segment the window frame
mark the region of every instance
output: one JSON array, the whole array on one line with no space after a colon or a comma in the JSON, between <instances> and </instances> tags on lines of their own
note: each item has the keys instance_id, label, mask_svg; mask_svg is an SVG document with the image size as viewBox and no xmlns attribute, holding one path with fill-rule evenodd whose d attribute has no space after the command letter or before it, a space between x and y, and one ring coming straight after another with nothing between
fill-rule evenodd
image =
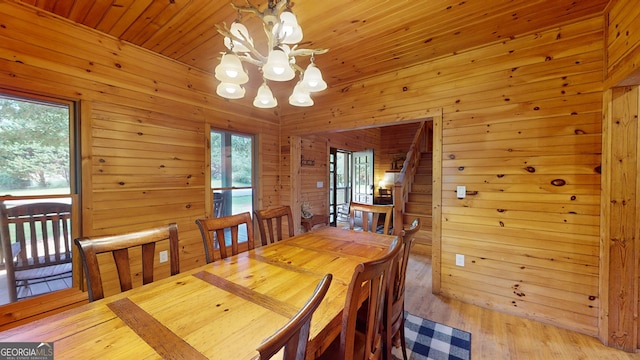
<instances>
[{"instance_id":1,"label":"window frame","mask_svg":"<svg viewBox=\"0 0 640 360\"><path fill-rule=\"evenodd\" d=\"M81 214L80 197L82 169L79 167L81 163L80 144L80 101L50 95L29 93L0 87L0 97L20 101L38 103L45 105L49 104L53 106L64 106L68 107L69 117L68 121L69 131L69 194L23 195L14 195L10 194L0 195L0 201L25 200L70 198L72 207L71 212L71 235L72 239L79 237L81 232ZM10 307L33 301L41 304L43 298L55 296L59 293L70 291L74 293L80 292L84 281L79 253L75 246L72 246L72 284L70 288L48 292L11 303L0 305L0 307ZM50 309L43 309L44 313Z\"/></svg>"}]
</instances>

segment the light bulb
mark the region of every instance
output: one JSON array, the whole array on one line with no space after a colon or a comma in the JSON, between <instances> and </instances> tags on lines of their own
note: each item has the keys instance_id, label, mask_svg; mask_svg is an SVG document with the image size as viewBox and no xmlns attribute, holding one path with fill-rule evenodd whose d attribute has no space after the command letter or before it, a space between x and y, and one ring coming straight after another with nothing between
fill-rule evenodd
<instances>
[{"instance_id":1,"label":"light bulb","mask_svg":"<svg viewBox=\"0 0 640 360\"><path fill-rule=\"evenodd\" d=\"M226 53L222 55L220 64L215 68L215 77L222 82L227 83L243 84L249 81L248 76L244 70L242 66L241 61L238 56L232 53Z\"/></svg>"},{"instance_id":2,"label":"light bulb","mask_svg":"<svg viewBox=\"0 0 640 360\"><path fill-rule=\"evenodd\" d=\"M274 48L269 54L266 62L262 68L263 75L265 79L277 81L288 81L294 78L295 72L289 62L289 57L282 48Z\"/></svg>"},{"instance_id":3,"label":"light bulb","mask_svg":"<svg viewBox=\"0 0 640 360\"><path fill-rule=\"evenodd\" d=\"M308 92L314 92L321 91L327 88L327 84L323 79L320 71L312 61L309 65L304 72L303 77L301 83L301 87Z\"/></svg>"}]
</instances>

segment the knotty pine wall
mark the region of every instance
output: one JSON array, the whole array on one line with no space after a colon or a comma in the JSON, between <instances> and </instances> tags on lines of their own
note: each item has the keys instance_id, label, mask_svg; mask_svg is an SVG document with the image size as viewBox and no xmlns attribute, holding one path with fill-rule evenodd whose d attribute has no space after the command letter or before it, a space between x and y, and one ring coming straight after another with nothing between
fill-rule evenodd
<instances>
[{"instance_id":1,"label":"knotty pine wall","mask_svg":"<svg viewBox=\"0 0 640 360\"><path fill-rule=\"evenodd\" d=\"M356 128L418 120L441 111L442 119L440 139L442 168L434 169L434 179L441 177L442 198L440 219L441 239L434 239L434 275L434 289L443 295L497 310L549 323L591 335L598 335L599 289L599 224L604 25L602 16L525 34L477 48L466 50L395 72L387 73L352 84L336 84L315 98L316 108L282 115L283 136ZM454 194L458 184L478 193L459 201ZM455 254L465 254L465 267L455 267Z\"/></svg>"},{"instance_id":2,"label":"knotty pine wall","mask_svg":"<svg viewBox=\"0 0 640 360\"><path fill-rule=\"evenodd\" d=\"M300 166L301 174L301 187L300 202L310 202L313 214L329 214L329 151L331 147L352 151L361 151L372 148L374 149L374 163L376 149L379 149L381 138L380 130L376 128L335 133L330 135L313 135L301 137L301 152L303 159L310 159L315 161L315 165L311 166L307 165ZM322 181L324 186L321 188L317 188L317 181ZM375 163L374 168L377 167Z\"/></svg>"},{"instance_id":3,"label":"knotty pine wall","mask_svg":"<svg viewBox=\"0 0 640 360\"><path fill-rule=\"evenodd\" d=\"M627 351L637 351L640 343L640 325L637 315L640 306L639 271L639 253L640 229L638 225L640 218L639 198L640 188L638 173L640 166L640 156L638 118L640 111L640 25L640 10L634 0L613 0L605 10L606 28L606 83L610 88L604 94L603 129L603 164L601 212L601 248L600 261L603 269L600 280L603 306L606 310L600 318L600 339L607 345Z\"/></svg>"},{"instance_id":4,"label":"knotty pine wall","mask_svg":"<svg viewBox=\"0 0 640 360\"><path fill-rule=\"evenodd\" d=\"M605 34L606 38L605 69L607 76L606 84L609 86L615 86L638 85L640 81L640 29L636 24L640 23L640 8L636 2L631 0L612 0L609 4L605 12L606 30Z\"/></svg>"},{"instance_id":5,"label":"knotty pine wall","mask_svg":"<svg viewBox=\"0 0 640 360\"><path fill-rule=\"evenodd\" d=\"M211 206L208 191L208 134L210 126L226 130L258 135L258 205L279 203L278 178L280 169L277 165L279 157L279 124L273 113L242 108L215 96L215 82L211 74L203 73L165 58L53 16L13 2L0 1L0 88L61 97L79 101L81 118L82 186L82 237L127 232L176 222L179 228L181 269L186 270L204 263L201 238L194 219L207 215Z\"/></svg>"},{"instance_id":6,"label":"knotty pine wall","mask_svg":"<svg viewBox=\"0 0 640 360\"><path fill-rule=\"evenodd\" d=\"M319 134L300 137L301 145L301 156L305 159L314 161L314 165L301 165L300 170L300 202L310 202L313 214L329 214L329 151L331 147L355 152L370 149L374 149L374 176L375 194L377 194L378 182L383 179L386 171L392 169L391 164L394 154L401 153L407 154L419 123L406 124L372 128L350 131L337 132L329 134ZM319 181L323 182L323 188L316 187Z\"/></svg>"}]
</instances>

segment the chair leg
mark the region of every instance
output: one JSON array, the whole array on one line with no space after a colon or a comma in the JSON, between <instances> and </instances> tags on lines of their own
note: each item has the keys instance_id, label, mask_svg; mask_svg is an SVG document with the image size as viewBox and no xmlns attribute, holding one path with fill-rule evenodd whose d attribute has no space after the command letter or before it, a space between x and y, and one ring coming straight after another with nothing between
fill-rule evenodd
<instances>
[{"instance_id":1,"label":"chair leg","mask_svg":"<svg viewBox=\"0 0 640 360\"><path fill-rule=\"evenodd\" d=\"M408 359L406 349L406 343L404 325L405 327L404 320L404 316L402 316L402 318L400 328L400 338L402 351L403 355L403 359L406 360Z\"/></svg>"}]
</instances>

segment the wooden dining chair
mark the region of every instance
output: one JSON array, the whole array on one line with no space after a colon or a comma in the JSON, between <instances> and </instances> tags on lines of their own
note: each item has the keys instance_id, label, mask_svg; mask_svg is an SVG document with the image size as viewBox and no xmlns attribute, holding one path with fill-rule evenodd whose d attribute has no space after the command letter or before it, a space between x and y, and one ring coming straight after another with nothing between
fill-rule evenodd
<instances>
[{"instance_id":1,"label":"wooden dining chair","mask_svg":"<svg viewBox=\"0 0 640 360\"><path fill-rule=\"evenodd\" d=\"M401 238L396 238L387 253L379 259L363 263L357 265L348 288L342 319L342 324L340 337L330 345L320 358L326 360L379 359L383 358L383 340L382 327L384 319L384 307L387 290L387 282L394 277L392 264L403 250L403 244ZM361 331L357 328L359 316L359 310L364 312L365 323Z\"/></svg>"},{"instance_id":2,"label":"wooden dining chair","mask_svg":"<svg viewBox=\"0 0 640 360\"><path fill-rule=\"evenodd\" d=\"M237 254L246 249L241 249L240 243L242 243L246 235L247 250L254 249L254 239L252 218L249 212L244 213L216 218L207 218L197 219L196 223L199 227L204 245L206 262L209 263L215 261L215 252L218 251L221 259Z\"/></svg>"},{"instance_id":3,"label":"wooden dining chair","mask_svg":"<svg viewBox=\"0 0 640 360\"><path fill-rule=\"evenodd\" d=\"M269 359L283 349L283 360L301 360L305 359L307 345L312 315L321 303L328 290L332 280L332 274L326 274L320 281L316 287L312 295L302 308L281 328L263 342L257 349L259 353L258 359L264 360Z\"/></svg>"},{"instance_id":4,"label":"wooden dining chair","mask_svg":"<svg viewBox=\"0 0 640 360\"><path fill-rule=\"evenodd\" d=\"M4 202L0 204L1 241L4 255L9 298L11 302L33 295L30 288L34 285L60 279L71 278L72 274L71 208L71 204L52 202L30 203L7 208Z\"/></svg>"},{"instance_id":5,"label":"wooden dining chair","mask_svg":"<svg viewBox=\"0 0 640 360\"><path fill-rule=\"evenodd\" d=\"M382 231L385 234L389 234L391 220L393 209L393 205L375 205L351 202L350 206L349 215L349 221L350 229L353 230L357 227L357 219L361 218L361 227L363 231L378 232L377 226L380 220L380 216L384 215L384 225Z\"/></svg>"},{"instance_id":6,"label":"wooden dining chair","mask_svg":"<svg viewBox=\"0 0 640 360\"><path fill-rule=\"evenodd\" d=\"M294 236L294 226L292 212L289 206L286 205L268 209L255 210L255 217L258 223L258 226L261 238L262 245L266 245L283 239L283 234L284 218L287 222L288 234L289 238Z\"/></svg>"},{"instance_id":7,"label":"wooden dining chair","mask_svg":"<svg viewBox=\"0 0 640 360\"><path fill-rule=\"evenodd\" d=\"M407 360L406 345L404 329L404 303L405 283L408 259L410 255L410 251L414 242L416 233L420 230L421 224L420 218L416 218L412 223L409 229L403 230L400 235L403 243L403 251L395 259L392 264L394 271L394 278L388 282L385 306L385 325L383 326L384 346L387 359L392 359L391 351L393 346L394 340L399 338L404 360Z\"/></svg>"},{"instance_id":8,"label":"wooden dining chair","mask_svg":"<svg viewBox=\"0 0 640 360\"><path fill-rule=\"evenodd\" d=\"M121 291L126 291L132 289L133 281L129 256L129 249L136 247L141 247L142 257L142 275L143 285L154 281L154 260L156 255L155 246L158 241L169 240L169 259L171 276L180 273L179 261L178 232L175 222L168 225L146 230L117 235L76 239L74 241L79 250L87 280L89 301L94 301L104 298L103 284L98 259L98 254L111 253L115 262Z\"/></svg>"}]
</instances>

